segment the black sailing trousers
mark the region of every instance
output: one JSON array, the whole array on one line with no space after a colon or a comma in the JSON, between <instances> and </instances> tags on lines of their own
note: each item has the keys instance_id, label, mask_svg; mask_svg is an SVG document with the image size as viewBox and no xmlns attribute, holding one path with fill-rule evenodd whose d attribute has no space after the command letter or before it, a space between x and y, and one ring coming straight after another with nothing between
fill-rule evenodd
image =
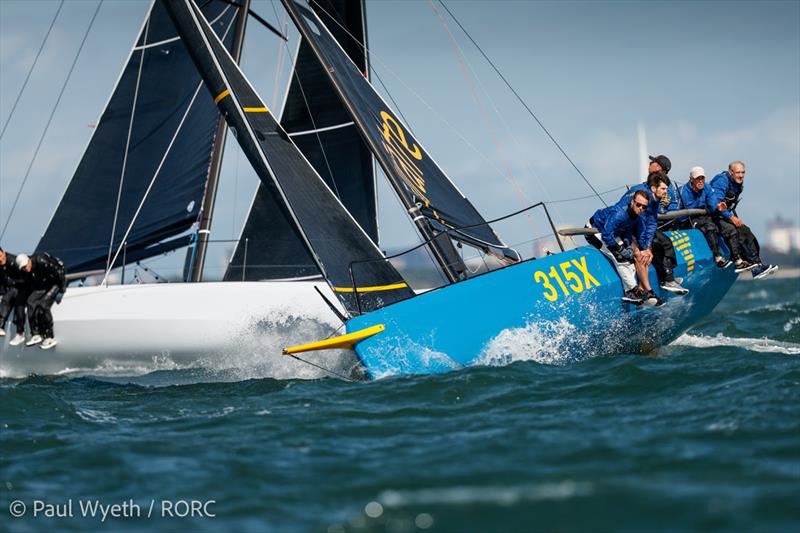
<instances>
[{"instance_id":1,"label":"black sailing trousers","mask_svg":"<svg viewBox=\"0 0 800 533\"><path fill-rule=\"evenodd\" d=\"M731 251L731 259L735 261L740 258L752 263L760 264L762 262L760 258L760 246L757 239L748 226L744 225L737 228L733 223L721 217L717 218L717 225L723 238Z\"/></svg>"},{"instance_id":2,"label":"black sailing trousers","mask_svg":"<svg viewBox=\"0 0 800 533\"><path fill-rule=\"evenodd\" d=\"M4 329L12 308L14 312L14 322L17 334L24 334L26 314L26 298L19 288L11 286L7 288L5 293L0 298L0 327Z\"/></svg>"},{"instance_id":3,"label":"black sailing trousers","mask_svg":"<svg viewBox=\"0 0 800 533\"><path fill-rule=\"evenodd\" d=\"M673 271L677 264L677 260L674 247L671 241L663 231L658 230L655 233L652 245L653 260L652 263L656 271L660 285L675 280Z\"/></svg>"},{"instance_id":4,"label":"black sailing trousers","mask_svg":"<svg viewBox=\"0 0 800 533\"><path fill-rule=\"evenodd\" d=\"M699 229L703 234L711 250L714 257L721 257L721 251L719 245L719 231L711 216L699 216L697 217L693 217L681 224L681 229Z\"/></svg>"},{"instance_id":5,"label":"black sailing trousers","mask_svg":"<svg viewBox=\"0 0 800 533\"><path fill-rule=\"evenodd\" d=\"M58 286L54 286L47 290L36 290L31 293L27 301L27 307L30 326L32 335L40 335L46 338L54 338L53 323L53 319L51 309L59 290Z\"/></svg>"}]
</instances>

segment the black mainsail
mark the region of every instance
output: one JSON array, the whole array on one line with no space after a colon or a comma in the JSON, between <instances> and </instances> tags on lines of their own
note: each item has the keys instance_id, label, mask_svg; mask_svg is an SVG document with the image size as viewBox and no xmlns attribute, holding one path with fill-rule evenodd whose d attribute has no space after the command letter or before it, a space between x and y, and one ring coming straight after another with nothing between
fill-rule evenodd
<instances>
[{"instance_id":1,"label":"black mainsail","mask_svg":"<svg viewBox=\"0 0 800 533\"><path fill-rule=\"evenodd\" d=\"M440 232L450 228L450 237L498 256L515 261L519 260L519 255L503 243L473 206L459 191L387 105L358 68L347 56L318 16L303 0L281 0L306 41L310 44L358 127L364 139L368 143L387 176L425 238L440 235L431 245L443 268L453 281L452 258L452 246L447 246Z\"/></svg>"},{"instance_id":2,"label":"black mainsail","mask_svg":"<svg viewBox=\"0 0 800 533\"><path fill-rule=\"evenodd\" d=\"M73 177L37 247L61 257L69 271L82 272L106 268L109 257L115 254L127 233L125 259L128 263L188 245L189 237L176 237L190 228L197 220L208 174L219 114L213 100L202 87L202 81L161 2L154 2L135 45ZM232 45L237 8L222 0L204 2L203 12L229 49Z\"/></svg>"},{"instance_id":3,"label":"black mainsail","mask_svg":"<svg viewBox=\"0 0 800 533\"><path fill-rule=\"evenodd\" d=\"M319 268L351 316L414 296L413 292L368 236L348 212L305 158L284 129L276 121L205 20L202 13L192 0L165 0L165 5L206 84L258 176L267 187L286 216L293 224Z\"/></svg>"},{"instance_id":4,"label":"black mainsail","mask_svg":"<svg viewBox=\"0 0 800 533\"><path fill-rule=\"evenodd\" d=\"M378 243L374 166L371 154L309 45L301 39L294 61L293 74L282 111L280 123L314 168L374 242ZM275 203L272 195L260 184L257 190L224 280L239 280L297 279L320 275L312 257L308 254L302 241L291 229L292 223L283 217L283 212ZM323 0L316 9L318 15L328 22L334 36L361 71L368 72L366 50L360 45L366 41L364 0Z\"/></svg>"}]
</instances>

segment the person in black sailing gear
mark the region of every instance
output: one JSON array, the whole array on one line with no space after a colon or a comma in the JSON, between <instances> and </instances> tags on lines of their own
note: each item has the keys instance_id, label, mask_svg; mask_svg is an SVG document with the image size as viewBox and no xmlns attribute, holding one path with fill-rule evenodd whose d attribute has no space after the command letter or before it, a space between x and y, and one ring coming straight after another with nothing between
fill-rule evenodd
<instances>
[{"instance_id":1,"label":"person in black sailing gear","mask_svg":"<svg viewBox=\"0 0 800 533\"><path fill-rule=\"evenodd\" d=\"M30 257L24 254L17 255L16 262L18 268L22 271L24 280L29 289L29 296L27 302L27 308L32 336L25 345L30 346L41 343L41 349L51 349L58 343L54 338L53 321L51 310L53 303L60 303L66 288L66 274L63 262L47 253L37 253Z\"/></svg>"},{"instance_id":2,"label":"person in black sailing gear","mask_svg":"<svg viewBox=\"0 0 800 533\"><path fill-rule=\"evenodd\" d=\"M0 337L4 337L6 333L5 329L7 321L12 310L14 311L14 323L16 330L16 336L10 341L10 345L17 346L25 341L26 297L20 273L15 263L16 257L0 248Z\"/></svg>"},{"instance_id":3,"label":"person in black sailing gear","mask_svg":"<svg viewBox=\"0 0 800 533\"><path fill-rule=\"evenodd\" d=\"M651 300L649 292L636 283L637 266L635 256L640 252L636 237L640 230L640 216L648 207L650 199L646 191L635 191L628 206L614 205L596 211L589 221L588 227L594 227L600 231L602 240L593 235L586 235L587 241L600 250L605 244L607 251L603 250L605 254L611 258L621 279L624 293L622 298L623 302L640 305L647 302L651 305L656 305L659 301L655 298Z\"/></svg>"},{"instance_id":4,"label":"person in black sailing gear","mask_svg":"<svg viewBox=\"0 0 800 533\"><path fill-rule=\"evenodd\" d=\"M737 274L750 269L754 279L760 279L778 270L778 265L765 265L760 258L760 244L750 229L738 216L736 209L740 201L746 171L744 163L737 160L729 164L728 170L720 173L712 179L711 184L712 190L710 194L716 224L731 253L731 259L734 263Z\"/></svg>"},{"instance_id":5,"label":"person in black sailing gear","mask_svg":"<svg viewBox=\"0 0 800 533\"><path fill-rule=\"evenodd\" d=\"M705 184L706 177L704 169L698 165L690 169L689 181L680 188L681 205L683 209L703 209L713 213L709 192L711 188ZM731 265L731 261L723 258L719 244L719 232L711 214L679 218L678 222L679 229L699 229L703 234L712 252L717 266L721 268L726 268Z\"/></svg>"}]
</instances>

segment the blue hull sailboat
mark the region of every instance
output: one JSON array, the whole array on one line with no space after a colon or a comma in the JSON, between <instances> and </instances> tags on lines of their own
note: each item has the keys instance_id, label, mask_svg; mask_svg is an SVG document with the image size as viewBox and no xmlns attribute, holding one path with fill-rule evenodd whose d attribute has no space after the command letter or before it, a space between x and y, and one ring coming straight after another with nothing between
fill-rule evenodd
<instances>
[{"instance_id":1,"label":"blue hull sailboat","mask_svg":"<svg viewBox=\"0 0 800 533\"><path fill-rule=\"evenodd\" d=\"M735 281L734 271L717 268L702 234L695 230L668 232L680 259L674 274L682 277L690 295L668 299L665 305L655 310L621 303L622 287L616 270L604 253L588 246L526 261L503 241L440 169L405 125L394 115L305 1L283 0L285 8L325 70L368 147L375 156L447 281L445 286L417 295L389 260L379 250L340 203L272 115L219 42L191 0L166 0L165 4L207 85L266 189L294 223L308 251L345 311L346 335L287 349L284 353L343 347L354 348L369 377L444 372L465 366L507 360L511 355L506 347L513 338L528 335L532 345L558 338L557 350L572 355L648 352L676 338L713 309ZM500 267L476 276L465 264L453 243L470 246L493 258Z\"/></svg>"}]
</instances>

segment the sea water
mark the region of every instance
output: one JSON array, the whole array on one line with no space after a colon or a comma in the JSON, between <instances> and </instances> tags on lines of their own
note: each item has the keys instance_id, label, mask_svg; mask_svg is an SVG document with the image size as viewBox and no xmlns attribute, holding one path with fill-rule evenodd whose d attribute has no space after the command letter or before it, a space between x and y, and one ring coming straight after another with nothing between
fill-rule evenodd
<instances>
[{"instance_id":1,"label":"sea water","mask_svg":"<svg viewBox=\"0 0 800 533\"><path fill-rule=\"evenodd\" d=\"M717 309L689 332L651 356L577 357L560 354L550 331L533 331L512 342L511 364L471 368L443 375L384 379L364 384L328 377L311 380L264 378L205 368L159 370L139 375L49 376L0 381L0 491L0 523L5 531L74 530L123 530L412 531L671 530L798 531L800 523L800 279L738 282Z\"/></svg>"}]
</instances>

